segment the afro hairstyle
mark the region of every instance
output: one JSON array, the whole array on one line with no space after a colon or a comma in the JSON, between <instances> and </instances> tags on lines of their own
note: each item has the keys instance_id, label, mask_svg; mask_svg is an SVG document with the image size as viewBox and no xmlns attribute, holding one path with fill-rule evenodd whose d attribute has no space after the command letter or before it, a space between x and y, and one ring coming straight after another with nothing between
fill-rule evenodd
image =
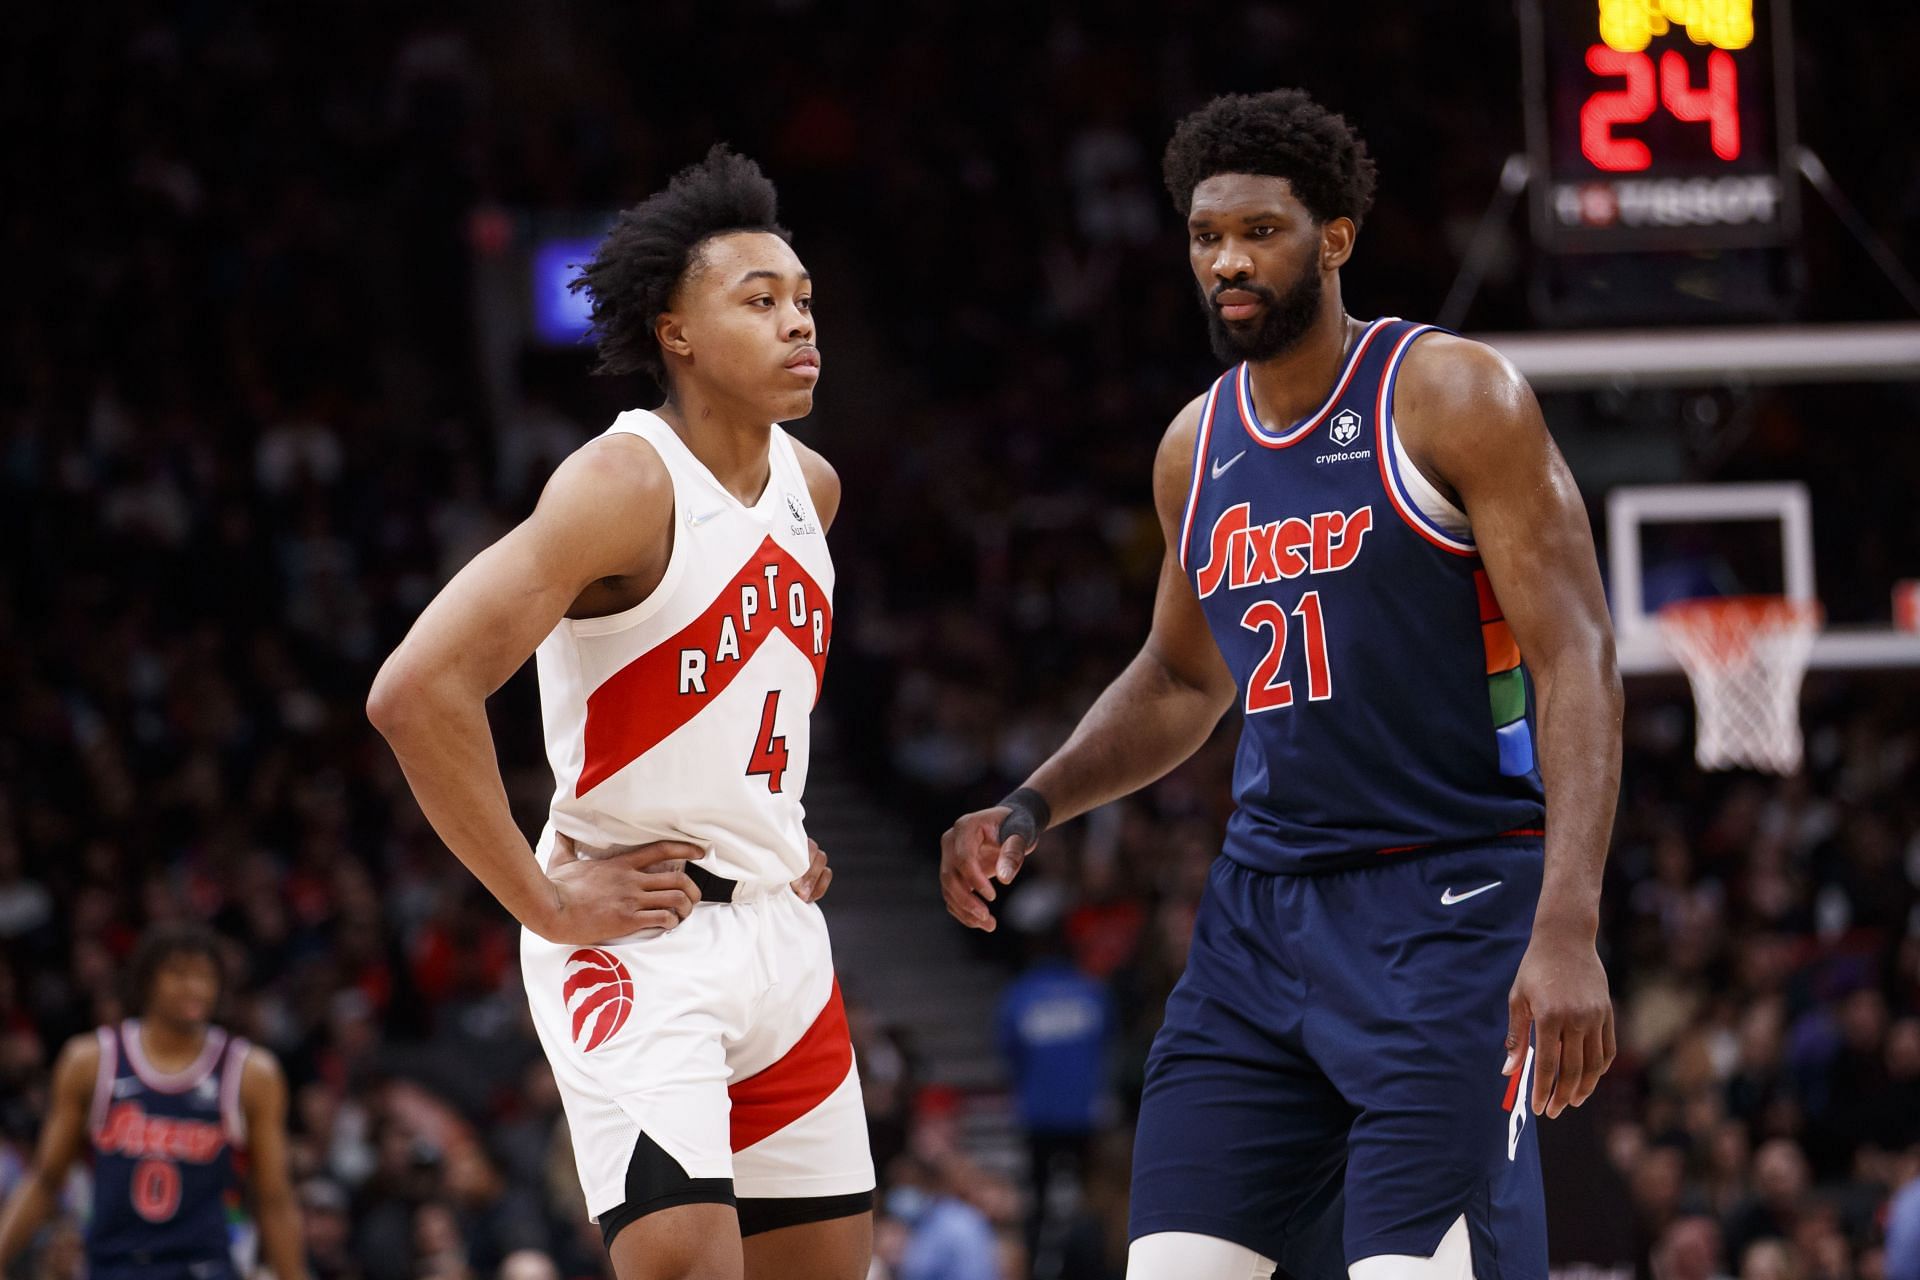
<instances>
[{"instance_id":1,"label":"afro hairstyle","mask_svg":"<svg viewBox=\"0 0 1920 1280\"><path fill-rule=\"evenodd\" d=\"M733 232L765 232L790 241L790 233L776 223L777 193L756 162L735 153L724 143L715 145L701 161L675 173L665 189L620 214L592 258L568 287L575 292L586 291L591 303L591 328L599 358L595 373L618 375L644 371L668 392L666 363L655 334L656 323L706 240Z\"/></svg>"},{"instance_id":2,"label":"afro hairstyle","mask_svg":"<svg viewBox=\"0 0 1920 1280\"><path fill-rule=\"evenodd\" d=\"M225 959L220 938L206 927L190 922L173 922L154 926L140 938L128 963L126 975L126 994L130 1007L143 1012L152 995L154 982L158 972L177 956L198 956L209 960L215 968L223 994L227 979Z\"/></svg>"},{"instance_id":3,"label":"afro hairstyle","mask_svg":"<svg viewBox=\"0 0 1920 1280\"><path fill-rule=\"evenodd\" d=\"M1181 120L1163 155L1163 179L1181 216L1189 214L1195 187L1217 174L1236 173L1283 177L1318 223L1345 216L1358 225L1371 207L1377 171L1362 139L1343 117L1322 107L1301 89L1281 89L1259 94L1219 96Z\"/></svg>"}]
</instances>

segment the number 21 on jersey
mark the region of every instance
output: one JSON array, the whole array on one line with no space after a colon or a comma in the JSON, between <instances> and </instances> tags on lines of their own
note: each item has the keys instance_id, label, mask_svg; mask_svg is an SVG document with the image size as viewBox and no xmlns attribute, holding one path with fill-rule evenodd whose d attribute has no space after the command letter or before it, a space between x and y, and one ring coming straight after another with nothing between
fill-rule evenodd
<instances>
[{"instance_id":1,"label":"number 21 on jersey","mask_svg":"<svg viewBox=\"0 0 1920 1280\"><path fill-rule=\"evenodd\" d=\"M1272 634L1268 650L1257 665L1249 681L1245 699L1245 713L1250 715L1286 708L1294 702L1292 681L1277 678L1289 637L1288 613L1275 601L1264 599L1254 602L1241 617L1241 627L1257 633L1265 629ZM1333 694L1321 604L1317 590L1305 593L1291 612L1301 620L1306 656L1308 697L1310 701L1327 701Z\"/></svg>"}]
</instances>

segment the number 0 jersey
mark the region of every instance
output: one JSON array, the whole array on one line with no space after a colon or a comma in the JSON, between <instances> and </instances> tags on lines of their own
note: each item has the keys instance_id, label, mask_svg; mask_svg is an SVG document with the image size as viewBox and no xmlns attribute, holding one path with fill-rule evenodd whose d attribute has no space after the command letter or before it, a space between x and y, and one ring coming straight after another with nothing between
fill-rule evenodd
<instances>
[{"instance_id":1,"label":"number 0 jersey","mask_svg":"<svg viewBox=\"0 0 1920 1280\"><path fill-rule=\"evenodd\" d=\"M1513 834L1540 835L1544 817L1525 670L1464 521L1435 519L1444 503L1403 453L1393 423L1394 379L1409 347L1431 327L1385 318L1370 323L1354 341L1327 401L1311 416L1277 430L1258 420L1245 363L1216 380L1203 404L1178 555L1239 690L1245 719L1237 755L1225 854L1258 871L1288 873L1348 867L1388 854Z\"/></svg>"},{"instance_id":2,"label":"number 0 jersey","mask_svg":"<svg viewBox=\"0 0 1920 1280\"><path fill-rule=\"evenodd\" d=\"M212 1276L233 1274L229 1225L240 1216L240 1182L236 1162L246 1135L239 1091L249 1042L210 1026L199 1058L180 1072L161 1072L145 1058L137 1019L97 1029L100 1059L89 1124L94 1186L92 1210L85 1237L89 1263L97 1275L134 1268L141 1274L173 1274L167 1268Z\"/></svg>"},{"instance_id":3,"label":"number 0 jersey","mask_svg":"<svg viewBox=\"0 0 1920 1280\"><path fill-rule=\"evenodd\" d=\"M671 475L674 507L670 558L662 580L645 601L614 616L562 620L536 651L547 751L557 781L549 825L587 849L606 853L669 837L706 848L700 864L717 875L743 881L790 881L804 873L808 860L801 799L809 761L809 716L821 685L831 632L833 569L823 530L791 440L779 425L771 429L769 482L757 502L746 506L724 488L661 418L647 411L628 411L607 432L637 435L652 445Z\"/></svg>"}]
</instances>

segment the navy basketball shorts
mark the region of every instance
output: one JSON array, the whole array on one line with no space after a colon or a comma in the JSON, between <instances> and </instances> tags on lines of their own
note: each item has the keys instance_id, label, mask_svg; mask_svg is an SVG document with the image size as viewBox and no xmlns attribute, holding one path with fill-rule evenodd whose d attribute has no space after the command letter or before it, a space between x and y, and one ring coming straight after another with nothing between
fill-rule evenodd
<instances>
[{"instance_id":1,"label":"navy basketball shorts","mask_svg":"<svg viewBox=\"0 0 1920 1280\"><path fill-rule=\"evenodd\" d=\"M1276 1261L1295 1280L1344 1280L1353 1261L1384 1254L1432 1256L1449 1229L1466 1218L1476 1280L1543 1280L1547 1270L1543 1192L1526 1079L1504 1077L1507 996L1527 944L1541 881L1542 849L1536 839L1394 857L1357 870L1283 876L1251 870L1224 856L1215 861L1198 915L1188 962L1150 1053L1135 1147L1129 1237L1185 1231L1229 1240Z\"/></svg>"}]
</instances>

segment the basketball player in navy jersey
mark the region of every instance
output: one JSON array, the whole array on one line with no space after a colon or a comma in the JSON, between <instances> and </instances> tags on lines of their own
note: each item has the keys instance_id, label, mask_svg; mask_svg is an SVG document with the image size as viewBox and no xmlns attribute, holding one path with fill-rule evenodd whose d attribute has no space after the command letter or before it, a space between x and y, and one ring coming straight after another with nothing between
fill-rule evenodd
<instances>
[{"instance_id":1,"label":"basketball player in navy jersey","mask_svg":"<svg viewBox=\"0 0 1920 1280\"><path fill-rule=\"evenodd\" d=\"M130 991L141 1016L69 1040L56 1063L47 1113L32 1166L0 1216L0 1269L24 1250L56 1206L69 1166L84 1151L91 1155L92 1209L85 1233L89 1280L228 1280L238 1276L229 1223L240 1212L243 1165L266 1262L277 1280L305 1280L298 1210L288 1175L285 1078L272 1054L211 1024L222 987L221 960L214 936L194 926L161 926L143 938L130 965Z\"/></svg>"},{"instance_id":2,"label":"basketball player in navy jersey","mask_svg":"<svg viewBox=\"0 0 1920 1280\"><path fill-rule=\"evenodd\" d=\"M1048 827L1154 782L1198 748L1230 706L1243 713L1232 814L1197 917L1189 960L1150 1055L1135 1145L1129 1280L1249 1280L1282 1270L1297 1280L1540 1280L1548 1265L1533 1115L1555 1116L1588 1098L1616 1051L1611 1003L1595 944L1601 875L1619 781L1621 694L1590 530L1576 489L1523 379L1492 349L1417 323L1348 316L1339 280L1372 197L1374 168L1352 128L1296 90L1218 98L1179 124L1164 161L1217 356L1232 367L1173 419L1156 458L1153 490L1168 545L1147 643L1058 751L1000 806L963 816L943 838L942 887L950 912L969 926L992 929L991 903Z\"/></svg>"}]
</instances>

